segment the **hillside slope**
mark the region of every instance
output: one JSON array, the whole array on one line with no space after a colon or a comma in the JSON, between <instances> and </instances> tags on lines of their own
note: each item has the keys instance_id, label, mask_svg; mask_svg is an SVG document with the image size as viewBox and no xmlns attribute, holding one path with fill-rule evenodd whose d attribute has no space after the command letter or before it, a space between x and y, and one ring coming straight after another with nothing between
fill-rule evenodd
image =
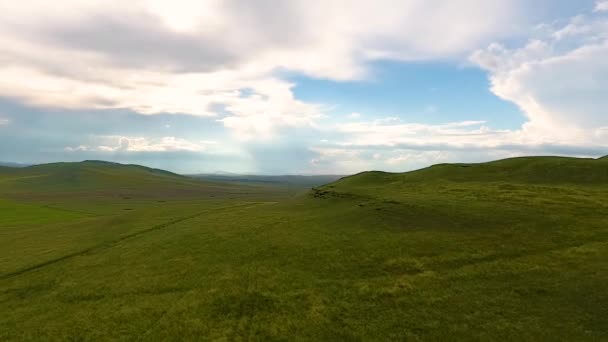
<instances>
[{"instance_id":1,"label":"hillside slope","mask_svg":"<svg viewBox=\"0 0 608 342\"><path fill-rule=\"evenodd\" d=\"M504 183L539 184L559 184L563 185L570 184L587 185L608 184L608 158L592 159L557 157L521 157L476 164L440 164L419 170L405 173L390 173L374 171L362 173L344 178L328 186L333 188L366 187L394 187L400 184L407 185L414 183L461 182L485 183L489 182Z\"/></svg>"},{"instance_id":2,"label":"hillside slope","mask_svg":"<svg viewBox=\"0 0 608 342\"><path fill-rule=\"evenodd\" d=\"M85 190L100 188L137 187L152 185L159 186L167 183L178 184L192 183L190 179L170 172L136 165L128 165L99 161L86 161L74 163L57 163L36 165L22 168L14 168L4 171L4 176L11 179L14 187L22 189L51 190L68 190L72 189Z\"/></svg>"},{"instance_id":3,"label":"hillside slope","mask_svg":"<svg viewBox=\"0 0 608 342\"><path fill-rule=\"evenodd\" d=\"M282 188L268 185L247 185L216 181L199 180L162 170L136 165L129 165L99 161L86 161L82 162L44 164L20 168L0 168L0 198L34 204L52 202L54 207L63 208L81 208L88 213L97 212L109 213L117 210L131 210L154 203L161 204L174 201L228 199L237 198L268 198L289 196L290 194Z\"/></svg>"},{"instance_id":4,"label":"hillside slope","mask_svg":"<svg viewBox=\"0 0 608 342\"><path fill-rule=\"evenodd\" d=\"M602 182L603 165L597 161L531 157L470 166L442 165L407 174L365 173L314 189L307 197L247 197L252 188L235 182L233 189L217 182L217 197L210 197L212 183L180 183L182 178L124 166L67 165L76 169L72 178L62 165L46 166L41 177L63 185L63 190L21 190L11 198L0 198L0 341L48 340L180 340L425 341L604 341L608 339L608 184ZM141 175L143 187L123 190L135 175ZM566 163L561 171L547 170ZM35 180L24 178L22 185Z\"/></svg>"}]
</instances>

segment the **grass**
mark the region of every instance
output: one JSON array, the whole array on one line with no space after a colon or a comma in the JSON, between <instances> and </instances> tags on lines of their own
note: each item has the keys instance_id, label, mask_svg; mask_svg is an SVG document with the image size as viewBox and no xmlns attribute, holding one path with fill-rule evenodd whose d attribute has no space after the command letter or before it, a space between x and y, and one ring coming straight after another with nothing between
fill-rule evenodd
<instances>
[{"instance_id":1,"label":"grass","mask_svg":"<svg viewBox=\"0 0 608 342\"><path fill-rule=\"evenodd\" d=\"M0 172L0 340L330 340L582 340L595 341L608 339L608 200L608 161L553 158L531 158L472 165L442 165L407 174L366 173L349 177L295 197L281 187L205 182L130 166L75 164ZM81 176L64 176L64 171Z\"/></svg>"}]
</instances>

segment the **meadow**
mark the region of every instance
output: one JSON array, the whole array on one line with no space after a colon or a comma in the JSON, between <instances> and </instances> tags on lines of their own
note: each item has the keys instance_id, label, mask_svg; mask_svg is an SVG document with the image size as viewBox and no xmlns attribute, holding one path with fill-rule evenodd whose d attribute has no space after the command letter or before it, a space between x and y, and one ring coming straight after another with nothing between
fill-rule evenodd
<instances>
[{"instance_id":1,"label":"meadow","mask_svg":"<svg viewBox=\"0 0 608 342\"><path fill-rule=\"evenodd\" d=\"M86 341L101 340L134 341L208 340L413 341L607 341L608 335L608 160L538 157L512 159L483 164L446 164L404 174L367 172L315 187L279 184L226 182L190 178L148 168L100 162L62 163L20 168L0 168L0 341Z\"/></svg>"}]
</instances>

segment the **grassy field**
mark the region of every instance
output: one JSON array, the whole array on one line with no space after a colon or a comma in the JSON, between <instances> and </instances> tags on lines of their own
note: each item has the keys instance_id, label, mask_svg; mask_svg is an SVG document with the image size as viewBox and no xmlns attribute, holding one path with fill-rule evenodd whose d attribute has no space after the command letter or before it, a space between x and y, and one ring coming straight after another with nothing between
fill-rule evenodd
<instances>
[{"instance_id":1,"label":"grassy field","mask_svg":"<svg viewBox=\"0 0 608 342\"><path fill-rule=\"evenodd\" d=\"M0 168L0 340L119 340L123 341L212 340L302 340L325 341L359 340L600 341L608 338L608 160L549 158L517 158L479 165L440 165L403 175L368 171L303 193L277 185L226 183L196 180L157 170L97 162L46 165L18 169Z\"/></svg>"}]
</instances>

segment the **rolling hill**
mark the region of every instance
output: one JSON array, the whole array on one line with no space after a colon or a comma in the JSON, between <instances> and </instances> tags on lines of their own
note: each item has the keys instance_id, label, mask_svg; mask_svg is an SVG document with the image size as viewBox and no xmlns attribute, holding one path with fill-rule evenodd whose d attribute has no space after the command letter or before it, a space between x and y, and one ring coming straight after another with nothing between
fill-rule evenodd
<instances>
[{"instance_id":1,"label":"rolling hill","mask_svg":"<svg viewBox=\"0 0 608 342\"><path fill-rule=\"evenodd\" d=\"M4 177L4 183L11 183L16 190L55 191L71 191L94 190L164 188L188 187L194 189L206 186L219 186L227 188L245 188L256 189L265 188L286 189L296 191L307 191L310 187L321 185L337 180L341 176L282 176L230 175L181 175L164 170L135 165L131 165L102 161L89 160L81 162L70 162L43 164L17 168L0 166L0 177Z\"/></svg>"},{"instance_id":2,"label":"rolling hill","mask_svg":"<svg viewBox=\"0 0 608 342\"><path fill-rule=\"evenodd\" d=\"M202 196L206 191L221 190L263 189L257 186L239 186L225 182L197 179L158 169L141 166L91 160L91 161L42 164L19 168L5 167L0 167L0 191L20 193L37 193L102 192L106 193L115 192L140 192L169 191L188 190Z\"/></svg>"},{"instance_id":3,"label":"rolling hill","mask_svg":"<svg viewBox=\"0 0 608 342\"><path fill-rule=\"evenodd\" d=\"M539 157L511 159L481 164L446 164L401 174L366 172L318 187L304 195L293 195L273 186L202 181L142 167L94 162L42 165L0 175L0 329L0 340L291 340L327 341L348 340L519 340L594 341L608 339L608 217L608 160Z\"/></svg>"},{"instance_id":4,"label":"rolling hill","mask_svg":"<svg viewBox=\"0 0 608 342\"><path fill-rule=\"evenodd\" d=\"M440 164L416 171L403 173L367 172L344 178L339 183L348 186L362 186L376 183L381 185L394 184L394 182L408 183L445 181L462 182L498 182L521 183L556 184L576 184L587 185L608 183L608 158L590 159L559 157L520 157L476 164Z\"/></svg>"},{"instance_id":5,"label":"rolling hill","mask_svg":"<svg viewBox=\"0 0 608 342\"><path fill-rule=\"evenodd\" d=\"M284 187L265 184L251 184L247 185L216 181L195 179L163 170L136 165L131 165L100 161L84 161L43 164L20 168L0 168L0 198L37 205L42 204L68 210L76 208L89 213L111 213L117 210L134 210L152 205L195 200L209 200L239 198L253 199L258 198L268 199L290 197L292 191Z\"/></svg>"},{"instance_id":6,"label":"rolling hill","mask_svg":"<svg viewBox=\"0 0 608 342\"><path fill-rule=\"evenodd\" d=\"M159 185L164 183L173 184L181 184L191 182L188 178L167 171L135 165L126 165L102 161L83 161L85 162L43 164L19 168L4 169L5 177L11 176L17 187L26 188L65 190L74 189L92 189L110 187L131 187L144 186L152 184Z\"/></svg>"}]
</instances>

